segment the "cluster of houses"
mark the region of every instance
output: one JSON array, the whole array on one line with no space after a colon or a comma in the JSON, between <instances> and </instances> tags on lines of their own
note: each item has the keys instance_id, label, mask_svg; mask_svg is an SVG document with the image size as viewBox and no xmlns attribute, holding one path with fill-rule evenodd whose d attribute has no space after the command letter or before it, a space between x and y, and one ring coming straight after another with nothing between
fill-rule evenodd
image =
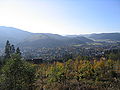
<instances>
[{"instance_id":1,"label":"cluster of houses","mask_svg":"<svg viewBox=\"0 0 120 90\"><path fill-rule=\"evenodd\" d=\"M32 49L28 51L26 49L26 51L24 50L23 55L23 57L24 55L27 60L27 61L32 62L36 64L45 62L46 61L52 62L55 61L62 61L72 58L79 56L86 56L91 57L100 56L100 57L105 54L105 51L114 49L119 48L120 48L120 46L119 45L111 44L103 44L101 45L88 45L72 46L65 47L51 48L41 48L34 50L32 50Z\"/></svg>"}]
</instances>

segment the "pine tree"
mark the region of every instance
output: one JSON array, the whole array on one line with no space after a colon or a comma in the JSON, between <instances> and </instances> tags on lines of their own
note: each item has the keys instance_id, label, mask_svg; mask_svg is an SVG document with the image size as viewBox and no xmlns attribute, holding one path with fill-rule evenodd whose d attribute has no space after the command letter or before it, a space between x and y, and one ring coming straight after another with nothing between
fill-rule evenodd
<instances>
[{"instance_id":1,"label":"pine tree","mask_svg":"<svg viewBox=\"0 0 120 90\"><path fill-rule=\"evenodd\" d=\"M13 54L6 63L1 70L2 71L2 75L0 77L2 78L0 82L0 90L35 90L33 89L32 89L34 85L33 84L35 80L35 67L29 63L25 62L25 60L22 60L21 56L18 54Z\"/></svg>"},{"instance_id":2,"label":"pine tree","mask_svg":"<svg viewBox=\"0 0 120 90\"><path fill-rule=\"evenodd\" d=\"M5 58L10 58L10 54L11 48L9 41L7 40L5 47Z\"/></svg>"},{"instance_id":3,"label":"pine tree","mask_svg":"<svg viewBox=\"0 0 120 90\"><path fill-rule=\"evenodd\" d=\"M21 50L20 52L19 46L16 50L16 54L17 54L21 55Z\"/></svg>"},{"instance_id":4,"label":"pine tree","mask_svg":"<svg viewBox=\"0 0 120 90\"><path fill-rule=\"evenodd\" d=\"M15 49L14 45L11 45L11 53L10 51L11 54L15 53Z\"/></svg>"}]
</instances>

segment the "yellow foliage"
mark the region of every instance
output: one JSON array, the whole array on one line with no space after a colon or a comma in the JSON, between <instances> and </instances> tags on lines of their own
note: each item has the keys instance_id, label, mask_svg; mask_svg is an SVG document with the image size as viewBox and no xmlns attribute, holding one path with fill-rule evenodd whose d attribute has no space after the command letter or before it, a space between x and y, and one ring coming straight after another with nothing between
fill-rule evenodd
<instances>
[{"instance_id":1,"label":"yellow foliage","mask_svg":"<svg viewBox=\"0 0 120 90\"><path fill-rule=\"evenodd\" d=\"M104 68L105 66L105 61L101 60L99 61L94 61L94 67L93 65L94 69L100 68Z\"/></svg>"}]
</instances>

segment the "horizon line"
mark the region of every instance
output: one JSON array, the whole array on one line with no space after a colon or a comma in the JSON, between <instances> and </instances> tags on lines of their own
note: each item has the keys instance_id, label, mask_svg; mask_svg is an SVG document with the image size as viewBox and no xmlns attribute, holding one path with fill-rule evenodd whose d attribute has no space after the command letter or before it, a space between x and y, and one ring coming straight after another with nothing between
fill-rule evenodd
<instances>
[{"instance_id":1,"label":"horizon line","mask_svg":"<svg viewBox=\"0 0 120 90\"><path fill-rule=\"evenodd\" d=\"M74 34L65 34L53 33L49 33L49 32L45 34L56 34L64 36L71 35L85 35L94 34L98 34L111 33L120 33L120 32L116 32L112 31L114 32L98 32L86 33ZM18 29L22 31L28 32L31 33L41 33L42 35L42 32L33 32L26 30L24 30L20 28L9 26L2 26L4 25L0 26L1 27L11 28ZM44 33L43 32L43 34L44 34Z\"/></svg>"}]
</instances>

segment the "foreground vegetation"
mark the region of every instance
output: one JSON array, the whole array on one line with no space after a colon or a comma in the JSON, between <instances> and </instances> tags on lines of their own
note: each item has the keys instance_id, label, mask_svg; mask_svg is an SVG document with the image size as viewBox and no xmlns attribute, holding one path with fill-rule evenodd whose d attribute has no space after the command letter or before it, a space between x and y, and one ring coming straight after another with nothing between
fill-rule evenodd
<instances>
[{"instance_id":1,"label":"foreground vegetation","mask_svg":"<svg viewBox=\"0 0 120 90\"><path fill-rule=\"evenodd\" d=\"M100 57L102 58L99 60L82 60L81 57L77 57L76 59L70 59L67 61L63 63L58 62L50 63L35 64L26 62L21 56L21 54L19 48L15 49L10 49L11 45L7 42L5 50L5 57L0 70L0 90L120 90L120 61L118 60L105 59L104 57Z\"/></svg>"},{"instance_id":2,"label":"foreground vegetation","mask_svg":"<svg viewBox=\"0 0 120 90\"><path fill-rule=\"evenodd\" d=\"M31 64L27 62L26 62L19 57L19 55L13 55L1 69L0 84L0 89L3 90L46 90L88 90L88 89L93 90L99 89L100 90L107 90L105 89L112 90L119 90L120 88L120 73L119 69L120 62L111 60L105 60L101 59L100 61L92 60L94 61L78 60L80 59L73 60L69 60L66 62L65 63L55 62L52 64L46 64L46 63L38 65Z\"/></svg>"},{"instance_id":3,"label":"foreground vegetation","mask_svg":"<svg viewBox=\"0 0 120 90\"><path fill-rule=\"evenodd\" d=\"M59 90L81 90L86 89L84 90L92 89L94 90L99 89L104 90L109 89L113 90L117 89L116 90L120 89L120 84L119 67L119 62L110 60L102 60L102 59L99 61L93 60L95 61L89 61L76 59L75 61L71 60L69 60L65 63L62 63L56 62L53 64L47 64L49 65L43 64L39 65L39 67L36 73L37 77L37 80L35 85L37 85L37 90L40 90L38 89L43 88L47 90L54 90L52 89Z\"/></svg>"}]
</instances>

